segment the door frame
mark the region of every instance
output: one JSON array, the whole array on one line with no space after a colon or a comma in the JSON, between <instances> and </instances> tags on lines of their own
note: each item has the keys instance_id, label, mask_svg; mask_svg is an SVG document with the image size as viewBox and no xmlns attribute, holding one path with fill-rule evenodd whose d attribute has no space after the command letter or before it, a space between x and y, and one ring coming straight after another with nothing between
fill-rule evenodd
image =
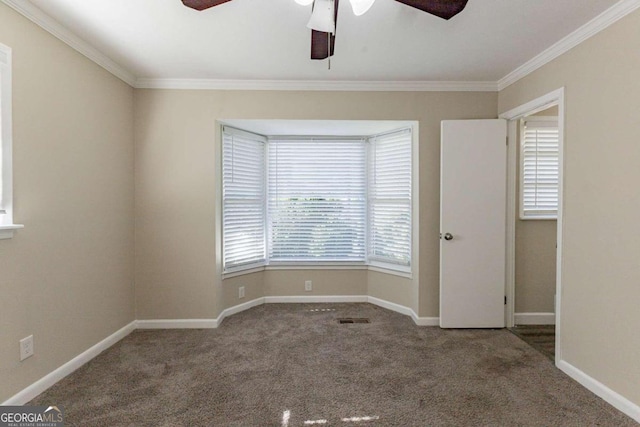
<instances>
[{"instance_id":1,"label":"door frame","mask_svg":"<svg viewBox=\"0 0 640 427\"><path fill-rule=\"evenodd\" d=\"M515 251L516 217L518 202L518 191L516 183L517 157L517 133L519 132L518 121L524 117L546 109L554 105L558 105L559 151L558 209L557 222L556 284L555 303L555 361L556 367L562 358L561 339L561 333L562 259L563 216L564 208L564 155L565 121L565 87L560 88L500 114L499 118L508 120L507 175L507 226L506 234L507 238L506 247L506 287L505 291L506 299L505 313L507 327L513 327L515 323Z\"/></svg>"}]
</instances>

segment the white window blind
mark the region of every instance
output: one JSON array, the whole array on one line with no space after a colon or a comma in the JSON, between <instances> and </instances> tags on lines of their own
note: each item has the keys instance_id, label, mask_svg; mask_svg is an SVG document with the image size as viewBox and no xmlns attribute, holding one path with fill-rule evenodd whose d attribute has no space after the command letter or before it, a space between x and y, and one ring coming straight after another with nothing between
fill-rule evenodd
<instances>
[{"instance_id":1,"label":"white window blind","mask_svg":"<svg viewBox=\"0 0 640 427\"><path fill-rule=\"evenodd\" d=\"M376 137L370 140L369 161L369 253L369 260L409 266L411 258L411 158L412 135L410 128Z\"/></svg>"},{"instance_id":2,"label":"white window blind","mask_svg":"<svg viewBox=\"0 0 640 427\"><path fill-rule=\"evenodd\" d=\"M366 197L366 143L364 139L286 139L270 138L268 153L268 201L269 219L268 232L270 261L365 261Z\"/></svg>"},{"instance_id":3,"label":"white window blind","mask_svg":"<svg viewBox=\"0 0 640 427\"><path fill-rule=\"evenodd\" d=\"M254 264L263 264L266 258L265 237L265 151L266 139L261 136L224 126L223 131L223 261L225 271L231 270L235 267L248 266Z\"/></svg>"},{"instance_id":4,"label":"white window blind","mask_svg":"<svg viewBox=\"0 0 640 427\"><path fill-rule=\"evenodd\" d=\"M558 200L559 160L559 135L557 119L546 119L533 117L524 120L524 129L522 133L520 173L521 181L521 218L557 218Z\"/></svg>"}]
</instances>

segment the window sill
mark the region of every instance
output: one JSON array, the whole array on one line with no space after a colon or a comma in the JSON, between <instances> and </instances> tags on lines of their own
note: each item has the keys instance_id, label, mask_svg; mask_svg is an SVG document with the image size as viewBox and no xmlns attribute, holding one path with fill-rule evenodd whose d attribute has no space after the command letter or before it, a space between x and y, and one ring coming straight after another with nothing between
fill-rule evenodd
<instances>
[{"instance_id":1,"label":"window sill","mask_svg":"<svg viewBox=\"0 0 640 427\"><path fill-rule=\"evenodd\" d=\"M385 265L375 264L351 263L324 263L320 264L304 263L297 263L295 264L274 264L263 266L249 268L242 270L237 270L221 274L223 280L248 274L264 271L302 270L366 270L378 272L410 279L412 278L412 274L410 270L404 271L398 270Z\"/></svg>"},{"instance_id":2,"label":"window sill","mask_svg":"<svg viewBox=\"0 0 640 427\"><path fill-rule=\"evenodd\" d=\"M15 230L16 230L24 228L24 225L16 224L9 224L5 225L0 225L0 239L9 239L13 238Z\"/></svg>"}]
</instances>

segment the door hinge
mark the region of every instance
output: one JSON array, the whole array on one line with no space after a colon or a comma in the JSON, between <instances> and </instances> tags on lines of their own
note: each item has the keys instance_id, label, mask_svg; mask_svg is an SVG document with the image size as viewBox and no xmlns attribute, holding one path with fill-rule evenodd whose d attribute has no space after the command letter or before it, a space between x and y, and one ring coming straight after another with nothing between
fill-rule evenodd
<instances>
[{"instance_id":1,"label":"door hinge","mask_svg":"<svg viewBox=\"0 0 640 427\"><path fill-rule=\"evenodd\" d=\"M504 299L504 304L507 305L507 296L505 296Z\"/></svg>"},{"instance_id":2,"label":"door hinge","mask_svg":"<svg viewBox=\"0 0 640 427\"><path fill-rule=\"evenodd\" d=\"M508 147L509 138L507 135L506 140L506 144Z\"/></svg>"}]
</instances>

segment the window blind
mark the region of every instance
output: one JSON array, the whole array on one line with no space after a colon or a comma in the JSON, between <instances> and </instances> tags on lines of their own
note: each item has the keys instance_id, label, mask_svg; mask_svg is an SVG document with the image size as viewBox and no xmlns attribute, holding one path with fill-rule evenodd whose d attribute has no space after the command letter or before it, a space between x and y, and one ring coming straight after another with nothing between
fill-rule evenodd
<instances>
[{"instance_id":1,"label":"window blind","mask_svg":"<svg viewBox=\"0 0 640 427\"><path fill-rule=\"evenodd\" d=\"M268 217L269 261L365 261L366 197L366 143L364 139L338 139L270 138L268 147Z\"/></svg>"},{"instance_id":2,"label":"window blind","mask_svg":"<svg viewBox=\"0 0 640 427\"><path fill-rule=\"evenodd\" d=\"M411 258L411 149L412 134L410 128L399 131L371 138L369 154L369 255L370 260L409 266Z\"/></svg>"},{"instance_id":3,"label":"window blind","mask_svg":"<svg viewBox=\"0 0 640 427\"><path fill-rule=\"evenodd\" d=\"M253 264L263 264L266 258L265 239L265 147L266 140L264 137L225 126L223 130L223 260L225 271L238 267Z\"/></svg>"},{"instance_id":4,"label":"window blind","mask_svg":"<svg viewBox=\"0 0 640 427\"><path fill-rule=\"evenodd\" d=\"M525 120L522 139L521 154L521 218L557 218L558 200L559 160L559 134L557 120Z\"/></svg>"}]
</instances>

